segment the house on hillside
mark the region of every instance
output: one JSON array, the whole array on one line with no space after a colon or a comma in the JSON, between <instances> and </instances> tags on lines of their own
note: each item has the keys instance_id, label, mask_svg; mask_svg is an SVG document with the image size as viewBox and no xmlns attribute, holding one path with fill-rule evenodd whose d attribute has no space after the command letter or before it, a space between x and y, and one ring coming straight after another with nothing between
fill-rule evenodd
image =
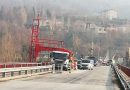
<instances>
[{"instance_id":1,"label":"house on hillside","mask_svg":"<svg viewBox=\"0 0 130 90\"><path fill-rule=\"evenodd\" d=\"M101 11L101 16L103 19L107 19L112 20L118 18L118 12L116 10L112 9L110 10L106 10L102 12Z\"/></svg>"}]
</instances>

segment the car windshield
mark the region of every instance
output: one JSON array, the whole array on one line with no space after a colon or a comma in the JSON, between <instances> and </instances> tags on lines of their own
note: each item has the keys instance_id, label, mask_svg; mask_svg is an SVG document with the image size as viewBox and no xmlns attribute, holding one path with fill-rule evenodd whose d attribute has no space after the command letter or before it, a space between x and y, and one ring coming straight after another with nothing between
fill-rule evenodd
<instances>
[{"instance_id":1,"label":"car windshield","mask_svg":"<svg viewBox=\"0 0 130 90\"><path fill-rule=\"evenodd\" d=\"M94 60L94 63L98 62L96 61L98 60L94 57L88 57L88 59L93 60Z\"/></svg>"},{"instance_id":2,"label":"car windshield","mask_svg":"<svg viewBox=\"0 0 130 90\"><path fill-rule=\"evenodd\" d=\"M90 60L82 60L82 63L90 63Z\"/></svg>"}]
</instances>

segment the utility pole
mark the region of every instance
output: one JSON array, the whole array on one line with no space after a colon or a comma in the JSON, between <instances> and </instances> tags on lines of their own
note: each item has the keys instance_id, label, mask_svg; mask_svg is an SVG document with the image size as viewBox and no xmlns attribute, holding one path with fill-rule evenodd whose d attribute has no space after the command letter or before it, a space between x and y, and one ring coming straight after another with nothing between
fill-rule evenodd
<instances>
[{"instance_id":1,"label":"utility pole","mask_svg":"<svg viewBox=\"0 0 130 90\"><path fill-rule=\"evenodd\" d=\"M91 37L92 35L91 40L91 52L90 53L92 57L94 54L94 43L93 38L94 40L93 33L93 28L91 28Z\"/></svg>"},{"instance_id":2,"label":"utility pole","mask_svg":"<svg viewBox=\"0 0 130 90\"><path fill-rule=\"evenodd\" d=\"M98 59L100 59L101 51L101 39L99 37L99 43L98 54Z\"/></svg>"},{"instance_id":3,"label":"utility pole","mask_svg":"<svg viewBox=\"0 0 130 90\"><path fill-rule=\"evenodd\" d=\"M93 56L94 50L94 43L92 38L91 47L91 56Z\"/></svg>"}]
</instances>

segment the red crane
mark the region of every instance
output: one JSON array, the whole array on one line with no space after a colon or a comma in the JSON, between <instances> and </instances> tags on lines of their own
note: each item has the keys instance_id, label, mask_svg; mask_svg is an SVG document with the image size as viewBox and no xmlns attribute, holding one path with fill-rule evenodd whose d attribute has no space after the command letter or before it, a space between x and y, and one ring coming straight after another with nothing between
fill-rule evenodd
<instances>
[{"instance_id":1,"label":"red crane","mask_svg":"<svg viewBox=\"0 0 130 90\"><path fill-rule=\"evenodd\" d=\"M31 42L30 46L29 59L30 57L29 62L36 62L36 59L41 51L58 51L69 52L67 53L72 54L72 51L69 50L65 48L63 48L64 46L64 42L62 41L53 40L47 39L39 38L40 28L39 29L40 21L40 14L38 14L38 16L34 19L33 20L32 29Z\"/></svg>"}]
</instances>

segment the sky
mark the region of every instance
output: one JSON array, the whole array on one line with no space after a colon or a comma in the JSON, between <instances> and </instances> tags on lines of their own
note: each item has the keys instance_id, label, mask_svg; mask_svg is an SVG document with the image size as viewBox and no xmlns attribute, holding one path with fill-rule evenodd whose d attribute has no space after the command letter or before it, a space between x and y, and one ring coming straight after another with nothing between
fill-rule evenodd
<instances>
[{"instance_id":1,"label":"sky","mask_svg":"<svg viewBox=\"0 0 130 90\"><path fill-rule=\"evenodd\" d=\"M105 10L114 9L117 11L118 11L118 13L119 17L126 18L130 18L130 9L129 11L130 5L130 0L52 0L50 1L55 1L59 2L59 1L64 4L68 4L67 5L69 4L71 8L73 6L78 7L82 9L86 8L84 9L89 10L89 12L96 13L100 12Z\"/></svg>"},{"instance_id":2,"label":"sky","mask_svg":"<svg viewBox=\"0 0 130 90\"><path fill-rule=\"evenodd\" d=\"M44 5L43 6L47 3L49 5L59 6L60 8L70 10L77 10L92 13L98 13L105 10L114 9L118 11L118 15L123 18L129 18L130 20L130 9L129 11L130 5L130 0L0 0L1 2L0 4L4 3L2 4L7 5L7 3L10 7L13 3L13 5L19 5L19 3L25 3L29 5L35 5L36 2L41 2L39 3Z\"/></svg>"}]
</instances>

